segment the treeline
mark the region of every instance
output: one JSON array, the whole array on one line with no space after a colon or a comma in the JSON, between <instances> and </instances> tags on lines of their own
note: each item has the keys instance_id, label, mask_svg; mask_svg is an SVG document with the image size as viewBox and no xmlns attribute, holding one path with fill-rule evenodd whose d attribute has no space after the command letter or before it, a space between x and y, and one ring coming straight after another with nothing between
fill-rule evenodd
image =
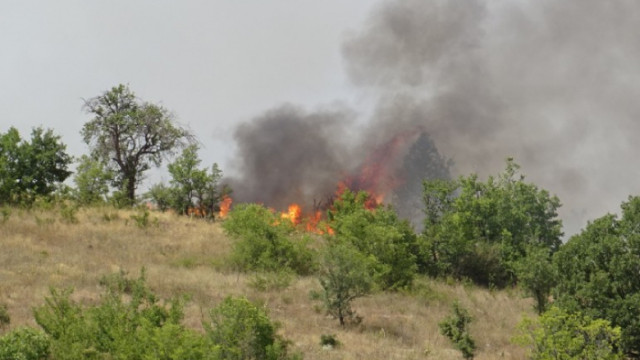
<instances>
[{"instance_id":1,"label":"treeline","mask_svg":"<svg viewBox=\"0 0 640 360\"><path fill-rule=\"evenodd\" d=\"M233 241L232 261L237 271L261 273L263 286L282 281L292 274L317 277L321 288L312 295L343 327L362 320L353 307L353 300L377 291L410 291L417 276L460 280L491 288L518 287L532 297L540 318L523 322L518 340L531 348L531 358L610 359L640 357L640 210L640 197L630 197L622 206L622 216L608 215L589 223L583 231L562 244L562 224L556 212L561 205L557 197L527 181L512 158L507 160L504 171L483 181L473 174L453 180L424 181L424 230L418 233L390 207L370 208L369 193L344 190L327 211L322 234L305 231L260 204L237 204L222 225ZM218 185L222 173L215 163L211 168L201 168L193 135L173 123L170 113L161 107L141 101L126 87L121 85L85 102L85 109L93 118L81 131L91 153L80 158L72 189L62 184L71 174L68 168L73 159L65 153L66 147L51 130L34 129L30 140L23 140L14 128L0 134L0 200L1 204L30 206L39 201L71 201L81 205L109 202L117 206L132 206L136 201L136 190L146 170L161 163L166 156L180 154L168 167L172 178L169 184L154 185L148 195L160 208L184 213L194 206L214 215L222 198L231 191ZM54 328L44 319L61 316L50 324L86 321L77 327L100 327L102 310L83 309L69 302L64 293L53 293L45 305L52 309L62 306L67 311L37 310L36 318L46 333L47 350L55 352L57 341L67 341L64 346L76 346L108 352L116 348L77 335L64 339L71 330ZM142 311L138 322L125 329L106 329L108 339L145 334L154 344L183 331L186 340L214 348L221 344L203 340L179 326L178 316L143 320L148 308L171 314L173 307L161 311L153 304L117 302L118 293L110 297L109 314ZM452 310L452 318L442 325L443 332L459 347L465 357L473 357L475 346L467 328L469 317L457 304ZM39 340L42 334L18 329L0 338L0 355L12 344ZM174 327L153 331L144 327L166 324ZM243 358L232 355L219 355L223 358Z\"/></svg>"}]
</instances>

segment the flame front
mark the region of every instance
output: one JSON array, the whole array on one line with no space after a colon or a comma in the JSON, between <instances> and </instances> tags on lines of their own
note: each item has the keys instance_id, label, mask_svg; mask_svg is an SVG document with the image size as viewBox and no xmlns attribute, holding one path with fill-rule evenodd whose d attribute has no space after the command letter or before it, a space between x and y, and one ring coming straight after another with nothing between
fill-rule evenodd
<instances>
[{"instance_id":1,"label":"flame front","mask_svg":"<svg viewBox=\"0 0 640 360\"><path fill-rule=\"evenodd\" d=\"M220 209L219 214L220 218L224 218L228 215L231 205L233 201L231 197L227 195L224 195L220 203Z\"/></svg>"}]
</instances>

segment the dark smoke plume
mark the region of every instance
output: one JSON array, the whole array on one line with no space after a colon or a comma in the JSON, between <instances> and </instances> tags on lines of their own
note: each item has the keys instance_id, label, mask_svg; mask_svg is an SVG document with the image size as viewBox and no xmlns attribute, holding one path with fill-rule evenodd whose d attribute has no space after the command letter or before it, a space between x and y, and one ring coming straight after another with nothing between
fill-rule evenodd
<instances>
[{"instance_id":1,"label":"dark smoke plume","mask_svg":"<svg viewBox=\"0 0 640 360\"><path fill-rule=\"evenodd\" d=\"M403 132L425 133L430 145L422 139L423 157L410 147L405 149L394 165L400 173L413 161L425 168L433 161L434 171L412 170L419 176L447 176L446 159L451 158L456 163L451 169L454 174L474 172L485 175L501 171L506 157L513 156L521 165L529 180L557 194L565 204L561 214L568 234L574 233L590 219L615 210L628 195L640 193L640 169L635 164L640 145L636 138L640 128L640 43L640 2L633 0L528 0L506 1L472 0L392 0L379 3L361 29L353 33L342 46L346 69L353 83L378 99L376 109L357 139L342 136L349 128L343 125L350 115L337 111L283 116L286 120L277 120L282 109L270 112L238 130L239 160L245 171L235 184L237 196L250 191L247 200L267 202L291 192L280 185L271 185L284 174L300 173L303 177L288 185L304 196L331 189L335 177L355 169L373 152ZM415 190L403 195L401 185L394 195L394 202L400 203L416 196ZM294 159L287 156L263 158L270 152L294 152ZM300 123L285 131L282 122ZM280 140L283 136L296 138L294 144Z\"/></svg>"}]
</instances>

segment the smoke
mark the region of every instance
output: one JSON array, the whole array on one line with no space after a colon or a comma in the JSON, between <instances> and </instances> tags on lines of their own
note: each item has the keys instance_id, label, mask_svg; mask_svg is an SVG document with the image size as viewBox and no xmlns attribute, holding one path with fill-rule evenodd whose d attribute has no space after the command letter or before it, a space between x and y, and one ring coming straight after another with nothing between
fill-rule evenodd
<instances>
[{"instance_id":1,"label":"smoke","mask_svg":"<svg viewBox=\"0 0 640 360\"><path fill-rule=\"evenodd\" d=\"M307 114L287 108L273 110L238 129L236 137L240 149L238 161L245 171L235 185L237 194L252 190L251 200L270 203L269 191L278 196L288 193L285 189L270 183L284 180L282 174L301 174L301 178L287 185L304 195L330 190L337 176L353 169L372 152L403 132L426 133L420 145L410 145L396 163L401 172L438 177L448 176L447 158L456 163L451 169L454 174L478 173L482 176L501 171L506 157L514 156L529 180L558 195L564 204L561 214L568 234L577 232L589 220L615 210L628 195L640 192L640 167L634 166L640 145L636 138L640 128L640 43L636 33L640 19L640 2L633 0L529 0L507 1L471 0L394 0L383 2L374 8L366 23L346 39L342 48L346 69L352 82L365 93L376 98L377 105L365 128L358 129L359 138L345 138L353 113L343 110ZM394 198L401 204L419 195L414 189ZM408 165L409 154L418 168L433 168L427 172ZM416 155L417 148L422 148L424 156ZM282 141L293 136L294 143ZM417 183L410 174L408 183ZM275 156L263 159L271 151Z\"/></svg>"}]
</instances>

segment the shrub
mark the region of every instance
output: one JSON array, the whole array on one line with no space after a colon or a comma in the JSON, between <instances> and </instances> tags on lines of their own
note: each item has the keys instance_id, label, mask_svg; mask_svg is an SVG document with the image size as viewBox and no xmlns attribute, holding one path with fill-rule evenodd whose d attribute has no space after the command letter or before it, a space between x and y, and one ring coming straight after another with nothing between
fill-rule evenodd
<instances>
[{"instance_id":1,"label":"shrub","mask_svg":"<svg viewBox=\"0 0 640 360\"><path fill-rule=\"evenodd\" d=\"M291 240L294 229L288 224L283 223L273 212L260 205L254 204L240 204L230 212L228 218L222 225L227 234L235 239L233 247L232 260L241 270L246 271L256 270L265 271L280 271L284 268L290 269L296 273L303 275L311 273L315 266L313 252L306 246L309 240L306 236L296 241Z\"/></svg>"},{"instance_id":2,"label":"shrub","mask_svg":"<svg viewBox=\"0 0 640 360\"><path fill-rule=\"evenodd\" d=\"M370 209L371 202L368 194L364 192L354 193L346 189L334 203L332 209L328 212L331 227L334 235L329 235L329 242L336 237L340 241L348 242L364 255L375 260L375 280L381 289L398 289L411 286L417 270L416 259L413 251L416 245L416 237L408 222L399 220L396 213L390 208L384 208L380 206L374 209Z\"/></svg>"},{"instance_id":3,"label":"shrub","mask_svg":"<svg viewBox=\"0 0 640 360\"><path fill-rule=\"evenodd\" d=\"M318 293L312 293L312 297L322 301L327 313L340 321L342 327L347 322L358 322L359 320L351 306L353 300L365 296L371 292L374 282L373 271L375 264L375 260L364 255L350 244L345 243L328 246L325 250L319 276L319 280L323 290Z\"/></svg>"},{"instance_id":4,"label":"shrub","mask_svg":"<svg viewBox=\"0 0 640 360\"><path fill-rule=\"evenodd\" d=\"M204 323L206 333L210 341L217 346L219 353L219 359L234 360L254 359L259 360L270 360L287 359L287 343L276 334L277 328L276 324L272 323L265 311L249 301L245 298L238 298L228 297L218 306L210 311L210 323Z\"/></svg>"},{"instance_id":5,"label":"shrub","mask_svg":"<svg viewBox=\"0 0 640 360\"><path fill-rule=\"evenodd\" d=\"M439 323L440 332L454 343L455 347L459 349L465 359L471 359L474 357L475 343L473 339L471 338L468 327L472 319L467 310L461 307L457 301L454 301L452 309L452 314Z\"/></svg>"},{"instance_id":6,"label":"shrub","mask_svg":"<svg viewBox=\"0 0 640 360\"><path fill-rule=\"evenodd\" d=\"M321 336L320 345L324 347L328 347L333 348L340 346L341 343L338 340L335 334L322 334Z\"/></svg>"},{"instance_id":7,"label":"shrub","mask_svg":"<svg viewBox=\"0 0 640 360\"><path fill-rule=\"evenodd\" d=\"M555 306L540 316L538 321L526 318L519 324L519 334L513 341L519 344L529 346L531 359L535 360L558 359L576 360L580 359L589 360L615 360L624 358L620 350L621 331L619 327L612 327L607 320L598 319L594 320L579 313L568 313Z\"/></svg>"},{"instance_id":8,"label":"shrub","mask_svg":"<svg viewBox=\"0 0 640 360\"><path fill-rule=\"evenodd\" d=\"M49 359L50 351L50 342L48 337L41 331L30 328L19 328L6 334L0 338L0 359L5 360L42 360Z\"/></svg>"},{"instance_id":9,"label":"shrub","mask_svg":"<svg viewBox=\"0 0 640 360\"><path fill-rule=\"evenodd\" d=\"M178 300L171 301L170 306L160 304L154 294L147 288L143 273L138 279L132 280L121 274L105 277L101 283L106 289L99 304L86 308L81 307L70 299L71 290L58 291L52 288L50 297L45 299L45 304L34 311L36 321L51 339L51 351L54 359L76 359L88 357L101 358L114 358L143 359L156 345L160 338L167 337L167 333L181 333L182 335L172 337L172 342L162 345L165 353L183 353L187 351L194 351L198 349L188 350L196 344L195 334L182 327L179 322L182 318L182 303Z\"/></svg>"},{"instance_id":10,"label":"shrub","mask_svg":"<svg viewBox=\"0 0 640 360\"><path fill-rule=\"evenodd\" d=\"M0 303L0 329L1 329L10 324L11 320L8 311L7 305L3 303Z\"/></svg>"}]
</instances>

